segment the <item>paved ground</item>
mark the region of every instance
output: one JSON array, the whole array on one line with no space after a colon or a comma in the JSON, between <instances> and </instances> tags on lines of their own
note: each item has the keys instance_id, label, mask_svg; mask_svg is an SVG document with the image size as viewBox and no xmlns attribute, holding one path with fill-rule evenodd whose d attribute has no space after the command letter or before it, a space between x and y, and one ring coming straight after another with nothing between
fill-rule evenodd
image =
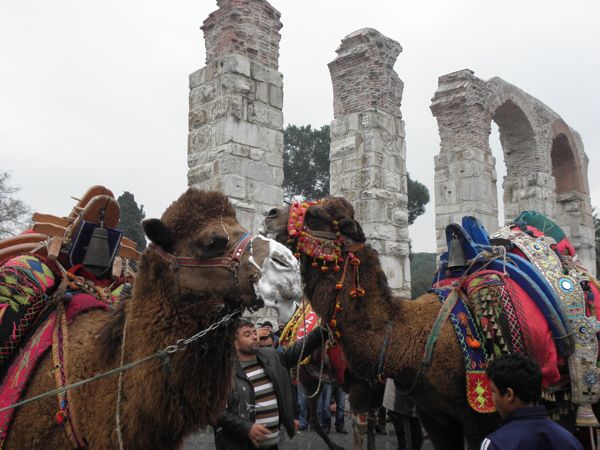
<instances>
[{"instance_id":1,"label":"paved ground","mask_svg":"<svg viewBox=\"0 0 600 450\"><path fill-rule=\"evenodd\" d=\"M292 440L288 440L281 446L281 450L327 450L326 446L316 433L309 431L302 431ZM184 450L211 450L215 448L212 430L209 428L203 433L196 434L186 441L184 446ZM391 424L388 424L388 435L377 435L377 450L397 450L398 446ZM352 449L352 439L351 434L344 435L333 432L329 435L337 444L347 449ZM421 450L433 450L430 440L426 440ZM366 441L364 447L366 450Z\"/></svg>"}]
</instances>

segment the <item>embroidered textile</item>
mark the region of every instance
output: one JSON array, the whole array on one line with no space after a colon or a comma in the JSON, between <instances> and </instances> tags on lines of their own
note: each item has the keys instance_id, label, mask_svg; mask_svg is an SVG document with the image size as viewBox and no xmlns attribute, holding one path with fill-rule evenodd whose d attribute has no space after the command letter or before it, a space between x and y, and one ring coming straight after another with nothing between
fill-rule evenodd
<instances>
[{"instance_id":1,"label":"embroidered textile","mask_svg":"<svg viewBox=\"0 0 600 450\"><path fill-rule=\"evenodd\" d=\"M51 300L50 295L55 285L55 275L47 263L40 257L29 255L22 255L8 259L0 268L0 367L7 363L21 343L23 337L32 327L44 311L50 306Z\"/></svg>"},{"instance_id":2,"label":"embroidered textile","mask_svg":"<svg viewBox=\"0 0 600 450\"><path fill-rule=\"evenodd\" d=\"M598 340L596 334L600 329L596 318L587 316L586 296L581 286L582 278L580 272L573 270L566 272L559 257L552 248L555 243L554 239L546 236L541 236L534 238L523 232L505 227L496 234L508 238L525 254L527 258L542 274L547 280L559 300L559 305L567 320L567 328L575 343L573 351L568 357L571 386L572 401L579 404L596 403L600 398L600 371L596 365L598 357Z\"/></svg>"},{"instance_id":3,"label":"embroidered textile","mask_svg":"<svg viewBox=\"0 0 600 450\"><path fill-rule=\"evenodd\" d=\"M6 407L20 401L30 379L38 363L52 344L52 337L56 320L56 311L53 311L20 351L18 357L13 360L0 386L0 408ZM66 306L66 316L69 323L80 313L96 308L107 309L105 304L88 294L79 294L71 299ZM13 408L0 413L0 450L8 434L9 428L16 409Z\"/></svg>"},{"instance_id":4,"label":"embroidered textile","mask_svg":"<svg viewBox=\"0 0 600 450\"><path fill-rule=\"evenodd\" d=\"M462 294L459 294L450 314L450 320L454 328L460 346L463 353L466 378L466 392L469 405L476 411L480 413L488 413L495 412L496 408L492 400L490 381L485 372L488 361L488 356L485 349L483 338L479 332L468 307L464 302ZM454 292L446 287L445 289L437 289L440 301L444 302L461 287L454 287Z\"/></svg>"}]
</instances>

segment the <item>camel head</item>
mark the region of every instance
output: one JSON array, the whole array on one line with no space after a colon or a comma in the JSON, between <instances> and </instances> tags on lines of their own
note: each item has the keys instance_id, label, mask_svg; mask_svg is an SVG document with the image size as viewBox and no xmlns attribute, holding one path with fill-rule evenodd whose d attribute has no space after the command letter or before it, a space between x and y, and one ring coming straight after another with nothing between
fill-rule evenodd
<instances>
[{"instance_id":1,"label":"camel head","mask_svg":"<svg viewBox=\"0 0 600 450\"><path fill-rule=\"evenodd\" d=\"M194 188L190 188L166 210L161 219L148 219L143 222L144 231L152 244L146 252L142 264L152 264L151 274L156 278L163 278L166 271L169 285L165 287L176 293L177 307L191 313L195 305L201 304L203 308L225 304L229 306L256 307L263 302L267 306L279 308L284 319L293 312L291 307L285 308L300 300L302 292L299 264L290 251L278 242L261 236L251 235L237 222L234 209L228 199L222 193L202 191Z\"/></svg>"},{"instance_id":2,"label":"camel head","mask_svg":"<svg viewBox=\"0 0 600 450\"><path fill-rule=\"evenodd\" d=\"M271 209L265 219L260 231L265 236L286 244L295 252L295 256L301 261L301 270L305 283L305 293L316 308L320 309L316 303L325 299L315 293L316 285L321 282L331 287L335 286L339 281L340 276L339 272L343 266L344 254L353 246L359 246L364 247L365 237L360 225L354 218L354 211L352 205L342 197L330 197L317 202L295 202L289 206Z\"/></svg>"},{"instance_id":3,"label":"camel head","mask_svg":"<svg viewBox=\"0 0 600 450\"><path fill-rule=\"evenodd\" d=\"M289 240L297 239L302 231L297 229L293 236L290 232L292 220L304 216L303 226L308 230L323 233L339 234L349 240L357 242L365 242L365 237L359 224L354 218L354 209L348 201L341 197L331 197L315 202L295 202L291 205L271 209L266 217L259 231L263 235L269 238L274 239L283 244L289 244ZM298 211L290 211L294 206ZM298 216L292 218L290 214Z\"/></svg>"}]
</instances>

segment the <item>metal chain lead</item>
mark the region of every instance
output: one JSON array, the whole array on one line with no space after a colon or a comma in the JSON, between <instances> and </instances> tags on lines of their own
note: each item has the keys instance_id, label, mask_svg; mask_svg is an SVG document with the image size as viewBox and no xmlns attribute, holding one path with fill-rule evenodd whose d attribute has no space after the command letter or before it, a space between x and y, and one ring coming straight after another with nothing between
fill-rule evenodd
<instances>
[{"instance_id":1,"label":"metal chain lead","mask_svg":"<svg viewBox=\"0 0 600 450\"><path fill-rule=\"evenodd\" d=\"M167 346L163 351L169 354L173 354L179 351L184 349L191 343L205 336L205 335L219 327L222 324L230 320L235 316L241 312L241 308L238 308L231 313L226 315L221 319L217 322L214 323L207 328L186 339L180 339L173 345Z\"/></svg>"},{"instance_id":2,"label":"metal chain lead","mask_svg":"<svg viewBox=\"0 0 600 450\"><path fill-rule=\"evenodd\" d=\"M54 396L60 392L65 392L89 383L89 382L99 380L130 369L138 365L156 358L163 358L167 355L185 349L187 345L203 337L210 332L214 330L224 323L230 320L242 311L243 308L236 308L236 309L205 329L186 339L179 339L176 343L140 359L110 370L76 382L32 397L2 408L0 408L0 413L10 409L15 408L52 396Z\"/></svg>"}]
</instances>

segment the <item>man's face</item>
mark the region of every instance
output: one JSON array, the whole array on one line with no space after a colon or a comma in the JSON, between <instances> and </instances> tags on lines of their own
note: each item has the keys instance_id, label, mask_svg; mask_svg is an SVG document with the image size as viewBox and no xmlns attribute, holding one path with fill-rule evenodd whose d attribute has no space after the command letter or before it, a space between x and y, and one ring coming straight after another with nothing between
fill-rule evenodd
<instances>
[{"instance_id":1,"label":"man's face","mask_svg":"<svg viewBox=\"0 0 600 450\"><path fill-rule=\"evenodd\" d=\"M269 335L259 339L260 347L272 347L274 343L273 338Z\"/></svg>"},{"instance_id":2,"label":"man's face","mask_svg":"<svg viewBox=\"0 0 600 450\"><path fill-rule=\"evenodd\" d=\"M255 328L251 326L242 326L237 330L236 334L235 345L238 356L248 356L255 355L259 352L260 346L259 341L257 336L257 332Z\"/></svg>"},{"instance_id":3,"label":"man's face","mask_svg":"<svg viewBox=\"0 0 600 450\"><path fill-rule=\"evenodd\" d=\"M511 399L512 389L508 388L503 396L497 387L491 379L490 381L490 385L492 393L492 399L502 419L505 419L512 410L513 409Z\"/></svg>"}]
</instances>

